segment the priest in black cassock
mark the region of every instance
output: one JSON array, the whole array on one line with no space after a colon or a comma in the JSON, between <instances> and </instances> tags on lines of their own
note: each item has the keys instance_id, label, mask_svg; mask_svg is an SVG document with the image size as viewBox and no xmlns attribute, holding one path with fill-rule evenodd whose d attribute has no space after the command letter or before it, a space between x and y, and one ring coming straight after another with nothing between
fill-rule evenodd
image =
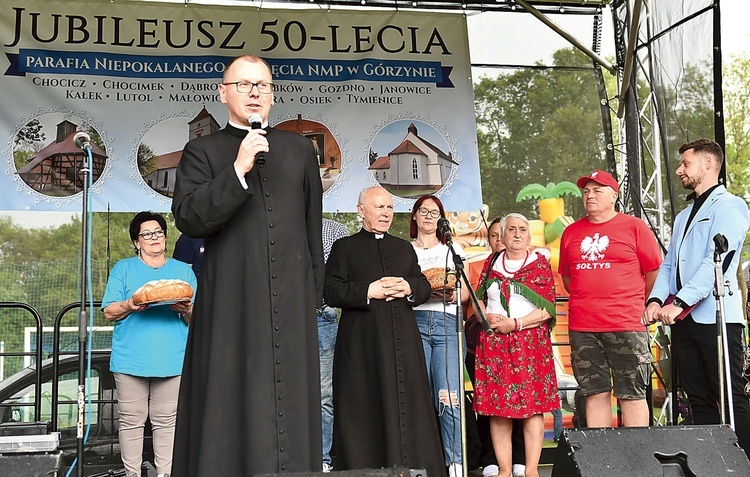
<instances>
[{"instance_id":1,"label":"priest in black cassock","mask_svg":"<svg viewBox=\"0 0 750 477\"><path fill-rule=\"evenodd\" d=\"M229 112L229 123L222 131L193 139L185 147L177 171L175 193L172 208L177 226L184 234L205 239L204 264L190 328L179 399L173 470L174 477L241 476L264 473L322 471L320 392L316 310L321 301L324 272L322 245L322 186L312 141L302 136L268 127L268 115L274 99L270 67L256 56L242 56L229 63L218 91ZM251 129L248 119L251 114L260 114L264 129ZM257 153L264 153L265 162L260 161Z\"/></svg>"},{"instance_id":2,"label":"priest in black cassock","mask_svg":"<svg viewBox=\"0 0 750 477\"><path fill-rule=\"evenodd\" d=\"M360 194L358 212L363 221L363 228L358 234L335 241L326 265L325 300L328 305L342 308L334 358L334 434L333 441L334 467L339 470L401 466L426 470L428 476L443 476L446 472L428 381L423 349L412 307L427 301L430 293L430 285L422 273L412 246L408 242L387 234L393 218L393 201L391 195L382 187L370 187Z\"/></svg>"}]
</instances>

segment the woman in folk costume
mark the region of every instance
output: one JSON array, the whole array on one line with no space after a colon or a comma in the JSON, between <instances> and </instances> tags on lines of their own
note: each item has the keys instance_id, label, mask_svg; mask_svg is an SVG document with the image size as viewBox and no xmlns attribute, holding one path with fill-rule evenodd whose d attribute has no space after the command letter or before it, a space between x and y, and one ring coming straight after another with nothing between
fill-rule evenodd
<instances>
[{"instance_id":1,"label":"woman in folk costume","mask_svg":"<svg viewBox=\"0 0 750 477\"><path fill-rule=\"evenodd\" d=\"M501 219L501 234L506 249L489 257L483 269L478 295L484 298L483 311L494 333L490 335L482 334L476 352L475 410L480 414L491 416L490 429L499 469L498 477L510 477L512 472L511 457L512 418L524 419L524 435L526 451L526 477L538 477L538 466L543 442L544 426L543 413L559 408L559 402L550 332L554 323L555 309L555 288L549 260L538 250L529 251L530 237L529 221L522 215L513 213Z\"/></svg>"}]
</instances>

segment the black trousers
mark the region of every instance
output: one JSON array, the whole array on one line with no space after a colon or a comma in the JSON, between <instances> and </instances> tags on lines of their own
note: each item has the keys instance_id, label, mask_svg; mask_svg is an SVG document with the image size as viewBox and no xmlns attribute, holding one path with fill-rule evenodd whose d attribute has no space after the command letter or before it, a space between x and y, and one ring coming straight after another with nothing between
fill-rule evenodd
<instances>
[{"instance_id":1,"label":"black trousers","mask_svg":"<svg viewBox=\"0 0 750 477\"><path fill-rule=\"evenodd\" d=\"M687 394L695 424L719 424L721 420L719 404L719 394L717 340L716 324L698 324L690 316L672 326L672 350L677 372ZM735 425L735 429L739 444L750 458L750 403L743 390L745 382L742 373L744 361L742 335L744 325L730 322L727 326L727 338L729 355Z\"/></svg>"}]
</instances>

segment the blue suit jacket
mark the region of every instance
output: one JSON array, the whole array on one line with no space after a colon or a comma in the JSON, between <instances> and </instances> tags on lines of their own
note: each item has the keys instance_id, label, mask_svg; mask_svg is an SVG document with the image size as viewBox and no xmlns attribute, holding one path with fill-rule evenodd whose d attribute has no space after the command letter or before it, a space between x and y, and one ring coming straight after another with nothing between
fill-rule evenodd
<instances>
[{"instance_id":1,"label":"blue suit jacket","mask_svg":"<svg viewBox=\"0 0 750 477\"><path fill-rule=\"evenodd\" d=\"M729 282L729 289L725 288L725 292L732 291L732 295L726 293L724 297L726 322L743 323L742 300L737 281L737 271L741 256L742 247L750 222L748 207L744 200L728 192L724 186L718 186L711 193L686 230L685 226L694 203L678 214L675 221L667 256L661 266L650 296L664 301L669 294L675 294L686 303L690 305L700 302L691 314L696 323L711 324L716 322L716 302L713 296L714 284L714 263L713 256L715 248L713 237L717 234L722 234L728 239L729 249L722 257L723 262L732 253L730 264L723 263L724 273L724 280ZM677 290L678 262L682 288Z\"/></svg>"}]
</instances>

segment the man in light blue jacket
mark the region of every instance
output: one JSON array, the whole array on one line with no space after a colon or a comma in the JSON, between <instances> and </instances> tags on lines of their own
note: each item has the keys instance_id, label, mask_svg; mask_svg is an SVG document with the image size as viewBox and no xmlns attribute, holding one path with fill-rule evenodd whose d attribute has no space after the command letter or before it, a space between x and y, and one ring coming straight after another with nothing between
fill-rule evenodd
<instances>
[{"instance_id":1,"label":"man in light blue jacket","mask_svg":"<svg viewBox=\"0 0 750 477\"><path fill-rule=\"evenodd\" d=\"M725 236L728 242L728 251L721 255L725 289L724 306L727 328L727 335L736 431L740 446L750 455L750 405L743 391L743 304L737 281L737 272L743 245L750 223L748 207L744 200L728 192L724 185L719 185L719 177L724 157L721 148L717 143L708 139L700 139L680 146L681 160L676 172L684 188L694 191L687 197L694 202L676 217L667 256L661 266L642 318L643 324L651 324L658 320L672 327L672 350L678 372L688 396L695 424L716 424L720 423L716 318L716 301L713 295L715 278L714 265L714 237L718 234ZM675 298L670 304L664 304L670 296ZM679 318L687 309L691 310L683 319Z\"/></svg>"}]
</instances>

